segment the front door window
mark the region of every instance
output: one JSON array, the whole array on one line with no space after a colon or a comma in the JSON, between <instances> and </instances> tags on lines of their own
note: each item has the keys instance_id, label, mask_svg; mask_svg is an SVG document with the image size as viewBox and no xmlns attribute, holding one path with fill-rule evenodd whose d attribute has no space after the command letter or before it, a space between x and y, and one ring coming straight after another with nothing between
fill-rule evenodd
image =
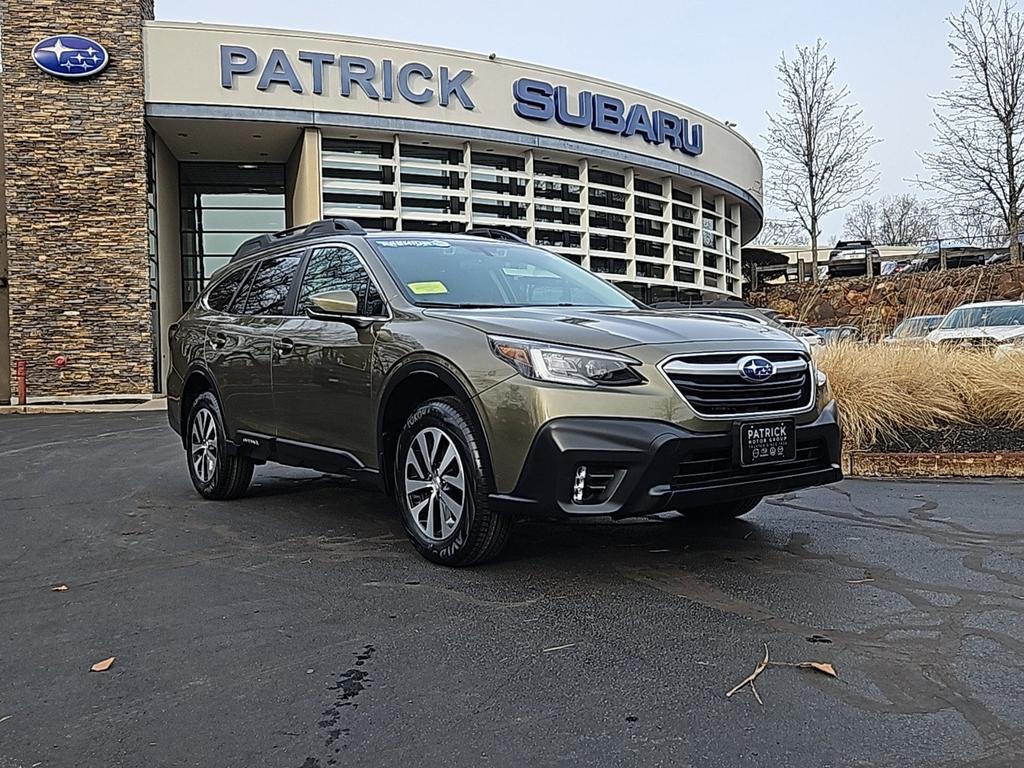
<instances>
[{"instance_id":1,"label":"front door window","mask_svg":"<svg viewBox=\"0 0 1024 768\"><path fill-rule=\"evenodd\" d=\"M351 251L345 248L329 247L314 250L309 259L296 304L296 315L303 315L313 306L312 297L320 293L342 290L351 290L359 300L358 315L365 317L378 317L384 315L384 304L379 292L359 258Z\"/></svg>"}]
</instances>

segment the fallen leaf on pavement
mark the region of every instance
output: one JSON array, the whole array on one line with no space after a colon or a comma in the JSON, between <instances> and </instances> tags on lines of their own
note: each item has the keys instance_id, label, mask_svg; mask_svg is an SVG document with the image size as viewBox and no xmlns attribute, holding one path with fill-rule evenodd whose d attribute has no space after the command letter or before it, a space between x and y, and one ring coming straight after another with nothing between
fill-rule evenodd
<instances>
[{"instance_id":1,"label":"fallen leaf on pavement","mask_svg":"<svg viewBox=\"0 0 1024 768\"><path fill-rule=\"evenodd\" d=\"M110 657L106 659L96 663L91 667L91 671L96 672L103 672L108 670L112 665L116 657Z\"/></svg>"},{"instance_id":2,"label":"fallen leaf on pavement","mask_svg":"<svg viewBox=\"0 0 1024 768\"><path fill-rule=\"evenodd\" d=\"M68 591L69 589L68 585L62 583L54 586L51 589L51 591L60 592Z\"/></svg>"},{"instance_id":3,"label":"fallen leaf on pavement","mask_svg":"<svg viewBox=\"0 0 1024 768\"><path fill-rule=\"evenodd\" d=\"M830 663L816 662L781 662L772 661L770 666L779 666L809 669L813 669L835 678L838 678L838 674Z\"/></svg>"},{"instance_id":4,"label":"fallen leaf on pavement","mask_svg":"<svg viewBox=\"0 0 1024 768\"><path fill-rule=\"evenodd\" d=\"M770 661L767 643L763 646L765 650L764 658L750 675L726 693L726 697L731 697L745 686L749 686L757 702L763 706L763 701L753 683L768 666L776 666L812 669L838 679L838 675L831 663L811 661L802 662Z\"/></svg>"},{"instance_id":5,"label":"fallen leaf on pavement","mask_svg":"<svg viewBox=\"0 0 1024 768\"><path fill-rule=\"evenodd\" d=\"M814 662L805 662L795 665L801 668L807 668L814 669L832 677L837 678L838 676L834 668L830 663Z\"/></svg>"}]
</instances>

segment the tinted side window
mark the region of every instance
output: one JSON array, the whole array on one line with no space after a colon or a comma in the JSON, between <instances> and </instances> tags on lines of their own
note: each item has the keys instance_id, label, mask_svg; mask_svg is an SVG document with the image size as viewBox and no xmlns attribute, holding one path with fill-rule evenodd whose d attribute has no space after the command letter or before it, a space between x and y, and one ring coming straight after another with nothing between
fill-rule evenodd
<instances>
[{"instance_id":1,"label":"tinted side window","mask_svg":"<svg viewBox=\"0 0 1024 768\"><path fill-rule=\"evenodd\" d=\"M249 283L247 294L238 313L245 315L283 315L291 283L300 259L299 255L289 255L267 259L258 264ZM236 300L235 305L239 305L240 301Z\"/></svg>"},{"instance_id":2,"label":"tinted side window","mask_svg":"<svg viewBox=\"0 0 1024 768\"><path fill-rule=\"evenodd\" d=\"M313 306L311 297L320 293L339 290L352 290L359 300L358 314L367 317L377 317L385 314L384 303L376 287L370 278L365 268L355 254L345 248L322 248L313 251L309 259L296 304L296 314L303 314Z\"/></svg>"},{"instance_id":3,"label":"tinted side window","mask_svg":"<svg viewBox=\"0 0 1024 768\"><path fill-rule=\"evenodd\" d=\"M212 288L207 297L207 303L210 308L216 311L225 312L234 296L236 291L248 273L247 269L240 269L229 275L219 282Z\"/></svg>"}]
</instances>

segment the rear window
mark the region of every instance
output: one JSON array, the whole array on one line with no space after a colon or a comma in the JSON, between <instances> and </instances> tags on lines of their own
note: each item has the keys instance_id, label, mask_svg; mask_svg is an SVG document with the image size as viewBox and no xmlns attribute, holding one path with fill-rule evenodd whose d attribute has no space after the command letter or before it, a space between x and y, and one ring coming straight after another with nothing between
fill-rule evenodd
<instances>
[{"instance_id":1,"label":"rear window","mask_svg":"<svg viewBox=\"0 0 1024 768\"><path fill-rule=\"evenodd\" d=\"M244 315L270 316L283 315L292 281L300 260L299 254L269 258L259 263L253 272L253 276L248 282L248 290L244 288L235 302L235 306L240 306L238 313ZM243 302L242 297L243 292L245 297Z\"/></svg>"},{"instance_id":2,"label":"rear window","mask_svg":"<svg viewBox=\"0 0 1024 768\"><path fill-rule=\"evenodd\" d=\"M220 312L226 312L235 294L248 272L246 269L240 269L226 276L212 287L206 298L206 302L210 309Z\"/></svg>"}]
</instances>

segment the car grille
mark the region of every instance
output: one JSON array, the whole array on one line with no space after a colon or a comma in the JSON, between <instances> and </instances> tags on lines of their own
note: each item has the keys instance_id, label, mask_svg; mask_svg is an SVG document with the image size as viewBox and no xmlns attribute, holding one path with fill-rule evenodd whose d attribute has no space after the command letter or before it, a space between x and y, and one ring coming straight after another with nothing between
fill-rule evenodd
<instances>
[{"instance_id":1,"label":"car grille","mask_svg":"<svg viewBox=\"0 0 1024 768\"><path fill-rule=\"evenodd\" d=\"M797 473L813 471L831 466L825 447L821 441L798 447L794 461L747 467L735 466L731 453L727 450L707 451L698 452L684 458L679 465L671 483L672 490L686 490L735 481L769 479L776 477L790 477Z\"/></svg>"},{"instance_id":2,"label":"car grille","mask_svg":"<svg viewBox=\"0 0 1024 768\"><path fill-rule=\"evenodd\" d=\"M662 365L662 370L682 397L699 416L718 418L749 415L763 415L804 410L811 406L813 395L812 371L808 358L798 353L765 353L756 355L776 364L776 374L766 382L750 382L740 376L738 361L755 353L741 352L697 355L673 358Z\"/></svg>"}]
</instances>

